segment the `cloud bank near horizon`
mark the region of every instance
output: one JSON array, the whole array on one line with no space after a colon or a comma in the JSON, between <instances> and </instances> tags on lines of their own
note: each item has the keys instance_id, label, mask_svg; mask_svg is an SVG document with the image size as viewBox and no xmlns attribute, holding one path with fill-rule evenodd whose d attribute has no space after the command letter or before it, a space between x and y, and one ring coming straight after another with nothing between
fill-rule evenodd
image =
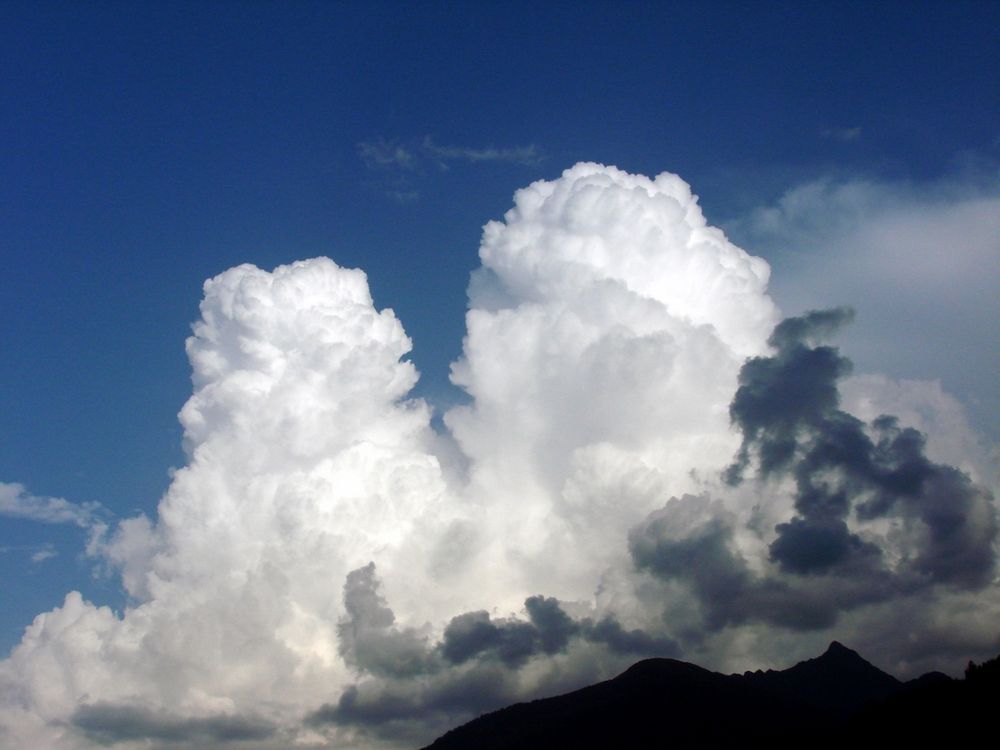
<instances>
[{"instance_id":1,"label":"cloud bank near horizon","mask_svg":"<svg viewBox=\"0 0 1000 750\"><path fill-rule=\"evenodd\" d=\"M931 385L850 376L850 362L826 340L849 316L839 309L782 320L767 291L770 268L707 223L688 184L668 172L651 179L596 164L581 164L518 191L504 219L486 224L469 293L466 340L451 377L471 398L444 415L445 431L433 430L430 407L409 395L419 376L406 357L412 345L392 310L375 308L364 274L320 257L267 271L242 265L206 281L200 319L186 345L195 387L180 415L188 463L177 472L154 517L127 518L91 541L90 553L118 573L131 603L120 615L70 592L61 608L39 615L0 670L0 737L13 748L174 747L183 742L251 748L412 746L481 710L602 679L645 655L673 655L732 670L811 654L832 635L883 655L883 665L905 672L997 650L995 472L953 399ZM82 524L89 509L1 485L0 512Z\"/></svg>"}]
</instances>

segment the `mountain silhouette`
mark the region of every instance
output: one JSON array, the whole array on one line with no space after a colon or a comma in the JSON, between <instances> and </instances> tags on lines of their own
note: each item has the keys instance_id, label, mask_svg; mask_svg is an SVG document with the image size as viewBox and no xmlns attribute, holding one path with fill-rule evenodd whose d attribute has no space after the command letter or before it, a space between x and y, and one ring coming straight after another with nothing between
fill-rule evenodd
<instances>
[{"instance_id":1,"label":"mountain silhouette","mask_svg":"<svg viewBox=\"0 0 1000 750\"><path fill-rule=\"evenodd\" d=\"M517 704L480 717L439 737L425 750L550 750L554 748L652 750L687 748L751 747L755 748L832 747L873 738L889 741L932 737L942 740L963 736L977 722L970 706L985 705L999 697L995 660L969 670L979 677L960 681L935 672L906 684L873 666L854 651L835 641L822 655L781 671L770 670L725 676L682 661L659 658L640 661L615 678L564 695Z\"/></svg>"},{"instance_id":2,"label":"mountain silhouette","mask_svg":"<svg viewBox=\"0 0 1000 750\"><path fill-rule=\"evenodd\" d=\"M867 704L885 699L899 691L902 682L873 666L854 651L833 640L825 653L818 657L801 662L786 670L746 673L743 679L788 701L803 703L842 718L852 715Z\"/></svg>"}]
</instances>

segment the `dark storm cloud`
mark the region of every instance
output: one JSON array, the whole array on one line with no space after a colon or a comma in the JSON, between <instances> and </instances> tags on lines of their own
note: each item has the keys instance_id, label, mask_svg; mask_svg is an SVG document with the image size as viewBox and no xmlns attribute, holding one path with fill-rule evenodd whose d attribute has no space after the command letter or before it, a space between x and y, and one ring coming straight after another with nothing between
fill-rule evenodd
<instances>
[{"instance_id":1,"label":"dark storm cloud","mask_svg":"<svg viewBox=\"0 0 1000 750\"><path fill-rule=\"evenodd\" d=\"M771 558L787 572L808 575L865 560L874 567L881 551L849 530L846 522L853 512L860 521L892 516L919 521L927 530L905 572L934 581L976 588L992 578L996 526L989 495L956 468L937 464L925 457L925 436L911 428L900 428L895 417L881 416L869 426L840 409L838 381L851 371L851 363L833 347L817 343L852 318L851 311L840 309L808 313L779 323L769 340L775 356L750 358L740 371L738 389L730 408L731 419L744 435L737 458L724 477L732 484L740 483L753 455L757 455L760 478L786 474L794 478L796 517L777 527L778 537L770 548Z\"/></svg>"},{"instance_id":2,"label":"dark storm cloud","mask_svg":"<svg viewBox=\"0 0 1000 750\"><path fill-rule=\"evenodd\" d=\"M806 428L819 426L840 405L836 381L850 372L850 364L835 348L824 346L809 347L807 342L816 335L830 334L853 317L851 310L836 309L827 311L813 311L802 317L785 319L775 328L767 343L779 351L779 357L752 357L741 367L738 389L730 406L731 420L743 431L743 441L736 460L726 473L726 479L732 484L738 484L750 462L752 447L757 449L761 477L785 469L794 457L797 433Z\"/></svg>"},{"instance_id":3,"label":"dark storm cloud","mask_svg":"<svg viewBox=\"0 0 1000 750\"><path fill-rule=\"evenodd\" d=\"M347 615L338 626L341 653L347 663L361 673L391 677L403 677L434 673L450 666L463 664L472 660L497 660L507 667L516 668L538 653L554 653L563 649L579 628L562 610L556 600L532 596L526 603L531 621L514 618L492 618L487 611L467 612L452 618L446 627L441 641L433 645L413 628L397 628L394 614L379 591L380 585L373 562L349 573L344 584L344 601Z\"/></svg>"},{"instance_id":4,"label":"dark storm cloud","mask_svg":"<svg viewBox=\"0 0 1000 750\"><path fill-rule=\"evenodd\" d=\"M347 616L338 626L340 652L348 665L372 674L399 675L416 674L430 669L430 655L425 638L412 629L399 629L394 626L395 616L378 590L379 584L373 562L349 573L344 586L344 602Z\"/></svg>"},{"instance_id":5,"label":"dark storm cloud","mask_svg":"<svg viewBox=\"0 0 1000 750\"><path fill-rule=\"evenodd\" d=\"M537 641L542 652L549 654L564 650L572 638L579 637L589 642L605 645L613 653L640 656L655 656L668 657L677 655L679 651L677 644L672 639L650 634L640 629L626 630L615 617L608 615L597 621L587 617L576 622L564 611L557 599L538 596L532 596L524 602L531 621L537 630Z\"/></svg>"},{"instance_id":6,"label":"dark storm cloud","mask_svg":"<svg viewBox=\"0 0 1000 750\"><path fill-rule=\"evenodd\" d=\"M564 612L557 599L538 595L526 599L525 606L532 624L537 629L537 638L541 651L548 654L556 653L565 649L571 638L580 633L580 625L573 621L571 617Z\"/></svg>"},{"instance_id":7,"label":"dark storm cloud","mask_svg":"<svg viewBox=\"0 0 1000 750\"><path fill-rule=\"evenodd\" d=\"M563 610L557 599L535 596L526 600L525 605L531 622L514 619L492 620L486 611L467 613L453 618L445 629L441 650L446 659L453 663L460 664L474 657L498 659L508 667L516 667L537 654L553 654L565 650L574 637L593 643L602 644L614 653L642 656L672 656L678 653L677 645L672 639L653 635L637 629L627 630L611 614L596 622L589 617L575 621Z\"/></svg>"},{"instance_id":8,"label":"dark storm cloud","mask_svg":"<svg viewBox=\"0 0 1000 750\"><path fill-rule=\"evenodd\" d=\"M341 653L347 663L360 673L399 678L435 673L447 668L472 662L496 662L509 669L516 669L535 656L564 652L575 638L606 646L613 653L667 656L676 654L677 646L672 640L636 629L627 631L611 614L596 622L590 618L575 620L567 614L557 599L538 595L525 599L526 620L515 618L493 618L486 610L467 612L453 617L445 628L440 642L431 645L427 638L412 628L397 628L393 611L379 591L380 585L374 562L348 573L344 587L344 601L347 615L338 626Z\"/></svg>"},{"instance_id":9,"label":"dark storm cloud","mask_svg":"<svg viewBox=\"0 0 1000 750\"><path fill-rule=\"evenodd\" d=\"M712 505L708 498L687 495L669 500L663 509L653 512L629 534L629 547L635 566L665 580L674 580L686 583L702 605L705 630L709 632L750 621L760 621L796 630L812 630L828 627L835 622L839 611L884 598L894 590L892 581L885 571L857 570L855 575L826 576L808 581L781 575L759 576L750 570L745 559L733 550L733 520L714 509L715 516L680 534L674 528L675 518L699 506Z\"/></svg>"},{"instance_id":10,"label":"dark storm cloud","mask_svg":"<svg viewBox=\"0 0 1000 750\"><path fill-rule=\"evenodd\" d=\"M664 509L654 512L630 533L629 546L635 564L641 570L647 570L664 579L677 579L687 581L706 606L707 625L713 629L742 618L739 612L751 582L745 562L730 550L731 530L722 519L713 519L688 535L676 539L671 530L672 516L682 505L708 502L706 498L687 496L668 502Z\"/></svg>"},{"instance_id":11,"label":"dark storm cloud","mask_svg":"<svg viewBox=\"0 0 1000 750\"><path fill-rule=\"evenodd\" d=\"M388 740L403 746L416 747L425 745L428 740L473 717L525 698L512 672L499 663L474 662L465 665L453 667L436 674L408 679L372 678L346 688L335 703L323 705L305 718L305 725L321 731L327 726L349 727L357 734L361 747L369 737L372 745L380 745Z\"/></svg>"},{"instance_id":12,"label":"dark storm cloud","mask_svg":"<svg viewBox=\"0 0 1000 750\"><path fill-rule=\"evenodd\" d=\"M652 635L640 629L626 630L614 616L607 616L598 621L584 620L582 626L584 636L588 641L605 645L609 650L615 653L637 657L674 657L680 654L679 645L669 637Z\"/></svg>"},{"instance_id":13,"label":"dark storm cloud","mask_svg":"<svg viewBox=\"0 0 1000 750\"><path fill-rule=\"evenodd\" d=\"M411 629L398 629L394 614L381 594L373 562L348 574L344 588L344 600L348 615L339 626L343 657L364 678L341 693L336 703L325 704L306 718L310 725L339 724L371 729L383 737L419 736L432 726L446 726L457 717L467 717L529 696L518 690L517 671L530 660L551 657L567 651L575 641L600 646L610 654L629 657L678 655L675 641L637 629L627 629L612 615L596 621L590 618L573 619L555 598L534 595L524 601L528 618L494 618L486 611L465 612L450 619L439 642L432 644ZM564 668L553 673L561 680Z\"/></svg>"},{"instance_id":14,"label":"dark storm cloud","mask_svg":"<svg viewBox=\"0 0 1000 750\"><path fill-rule=\"evenodd\" d=\"M893 514L919 519L927 530L925 541L912 563L913 571L937 581L947 582L974 589L991 581L995 563L994 543L997 530L992 498L987 491L975 485L967 475L953 467L932 463L924 453L926 436L911 428L900 428L895 417L882 416L873 423L877 437L873 453L870 497L856 506L857 515L865 520Z\"/></svg>"},{"instance_id":15,"label":"dark storm cloud","mask_svg":"<svg viewBox=\"0 0 1000 750\"><path fill-rule=\"evenodd\" d=\"M468 718L519 701L578 688L594 679L593 673L584 670L574 679L574 669L565 663L526 688L518 681L518 668L528 660L529 643L532 656L543 657L566 650L574 638L601 645L622 657L622 669L633 657L678 655L676 644L670 639L655 637L640 630L627 630L611 616L595 623L588 619L573 621L553 598L531 597L528 610L534 621L491 621L485 612L467 613L452 619L452 634L438 646L442 655L448 646L455 661L444 658L436 671L404 678L374 677L347 688L335 703L324 705L307 717L307 723L318 728L328 724L351 726L384 739L424 738L438 734ZM589 661L594 655L589 651L583 659Z\"/></svg>"},{"instance_id":16,"label":"dark storm cloud","mask_svg":"<svg viewBox=\"0 0 1000 750\"><path fill-rule=\"evenodd\" d=\"M511 672L498 663L475 663L415 679L399 680L373 679L350 686L343 692L336 703L324 705L307 716L306 723L315 726L332 724L379 728L379 734L404 733L413 729L408 724L446 723L454 717L470 715L497 708L517 698Z\"/></svg>"},{"instance_id":17,"label":"dark storm cloud","mask_svg":"<svg viewBox=\"0 0 1000 750\"><path fill-rule=\"evenodd\" d=\"M776 561L788 572L803 574L827 570L845 560L866 555L877 559L882 553L876 546L864 543L858 536L850 532L844 520L810 520L795 517L790 522L777 525L778 537L770 547L771 558Z\"/></svg>"},{"instance_id":18,"label":"dark storm cloud","mask_svg":"<svg viewBox=\"0 0 1000 750\"><path fill-rule=\"evenodd\" d=\"M155 740L183 744L211 742L218 744L267 739L275 734L276 729L272 724L252 717L225 715L197 718L184 718L136 706L100 703L80 706L70 719L71 724L84 732L89 739L105 746L127 741Z\"/></svg>"},{"instance_id":19,"label":"dark storm cloud","mask_svg":"<svg viewBox=\"0 0 1000 750\"><path fill-rule=\"evenodd\" d=\"M474 657L491 654L508 666L519 666L538 650L538 629L530 623L517 620L492 620L486 610L462 614L453 618L445 629L441 649L444 656L450 663L461 664Z\"/></svg>"},{"instance_id":20,"label":"dark storm cloud","mask_svg":"<svg viewBox=\"0 0 1000 750\"><path fill-rule=\"evenodd\" d=\"M744 434L740 448L724 479L736 486L755 462L759 480L788 478L794 481L795 516L775 527L777 536L768 549L774 569L754 574L734 546L735 520L704 497L674 498L632 530L628 541L635 566L662 579L684 581L700 600L708 630L755 620L797 629L823 628L833 624L840 612L939 584L975 590L991 581L995 565L996 522L991 496L954 467L934 463L925 455L926 439L918 430L901 427L895 417L881 416L868 425L840 409L839 380L851 372L851 363L835 348L819 342L853 317L848 309L813 312L778 324L769 340L774 356L750 358L740 371L739 386L730 407L731 420ZM894 542L902 545L902 559L891 569L877 535L865 539L850 529L849 521L863 522L891 517L902 525ZM699 512L706 516L684 527L677 519L697 517Z\"/></svg>"}]
</instances>

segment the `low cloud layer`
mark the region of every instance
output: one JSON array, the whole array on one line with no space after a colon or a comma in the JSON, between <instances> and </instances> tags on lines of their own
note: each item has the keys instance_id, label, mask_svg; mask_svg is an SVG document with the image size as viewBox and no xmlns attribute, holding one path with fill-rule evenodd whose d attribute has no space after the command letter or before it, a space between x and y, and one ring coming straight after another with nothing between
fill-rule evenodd
<instances>
[{"instance_id":1,"label":"low cloud layer","mask_svg":"<svg viewBox=\"0 0 1000 750\"><path fill-rule=\"evenodd\" d=\"M517 192L510 212L484 227L479 267L470 283L467 335L451 379L470 396L434 432L429 406L409 395L418 375L406 356L412 345L392 310L375 308L364 273L318 258L266 271L244 264L209 280L187 350L195 389L180 413L188 462L175 474L154 518L127 518L95 536L89 552L120 576L130 604L118 613L70 593L62 606L38 616L0 670L0 744L11 748L174 747L413 747L478 712L602 679L647 655L686 657L720 669L743 669L810 655L829 637L880 648L884 666L902 673L996 650L995 472L956 402L932 384L849 376L851 364L828 340L851 316L839 308L783 320L768 294L769 267L706 222L687 183L666 172L653 179L594 164L577 164L556 180L537 182ZM87 526L88 506L34 497L17 485L2 485L0 513ZM365 157L404 169L406 149L383 143ZM904 612L908 638L897 637Z\"/></svg>"},{"instance_id":2,"label":"low cloud layer","mask_svg":"<svg viewBox=\"0 0 1000 750\"><path fill-rule=\"evenodd\" d=\"M348 574L344 590L346 616L340 624L342 654L361 679L343 690L337 702L324 705L308 715L306 725L319 729L360 731L370 743L380 739L430 736L466 717L540 691L550 692L562 685L575 685L581 680L565 674L566 665L580 660L603 659L620 666L648 656L678 656L679 648L672 639L625 627L610 613L597 621L589 617L574 619L557 599L537 595L526 598L521 616L495 617L483 609L453 616L434 639L428 627L424 633L396 625L396 617L383 595L373 562Z\"/></svg>"},{"instance_id":3,"label":"low cloud layer","mask_svg":"<svg viewBox=\"0 0 1000 750\"><path fill-rule=\"evenodd\" d=\"M158 741L188 745L195 744L210 745L270 738L274 733L274 727L268 723L244 717L223 715L200 718L184 718L126 705L84 704L71 716L71 724L84 732L86 736L101 745L113 745L130 741Z\"/></svg>"}]
</instances>

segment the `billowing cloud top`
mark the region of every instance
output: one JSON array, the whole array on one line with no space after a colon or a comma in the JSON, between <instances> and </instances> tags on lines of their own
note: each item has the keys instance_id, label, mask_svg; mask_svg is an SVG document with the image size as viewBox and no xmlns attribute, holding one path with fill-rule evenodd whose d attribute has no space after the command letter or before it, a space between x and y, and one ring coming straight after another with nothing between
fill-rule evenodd
<instances>
[{"instance_id":1,"label":"billowing cloud top","mask_svg":"<svg viewBox=\"0 0 1000 750\"><path fill-rule=\"evenodd\" d=\"M928 613L912 629L911 645L947 631L952 649L989 649L988 613L996 611L994 506L981 465L948 466L920 433L878 414L881 402L902 409L919 397L925 414L928 389L868 379L847 380L849 362L819 338L845 315L835 311L781 322L767 293L768 265L735 246L706 222L689 187L675 174L650 179L592 163L520 190L503 221L487 223L469 293L468 332L451 378L471 399L443 416L448 430L435 434L427 405L409 396L418 374L405 357L411 345L393 311L375 309L364 273L318 258L267 271L243 264L206 282L200 317L187 344L195 391L180 413L189 463L177 472L153 519L135 517L92 539L90 551L119 572L131 603L119 614L70 593L61 607L38 616L0 670L0 740L11 748L165 747L412 746L477 711L606 676L641 655L682 655L724 668L810 650L836 627L877 638L900 612ZM8 491L7 513L73 520L83 512L65 501L33 498L21 487ZM842 409L841 387L873 414L863 422ZM966 441L967 428L943 395L938 400ZM897 665L935 655L899 652Z\"/></svg>"},{"instance_id":2,"label":"billowing cloud top","mask_svg":"<svg viewBox=\"0 0 1000 750\"><path fill-rule=\"evenodd\" d=\"M688 473L724 459L732 449L726 409L742 358L761 351L778 314L766 294L768 266L729 243L718 229L708 226L687 183L667 172L654 180L595 164L577 164L554 182L539 181L515 194L515 205L500 222L486 224L480 250L483 266L472 278L464 357L453 365L453 380L473 397L472 406L451 411L445 420L473 465L474 496L491 498L501 545L516 550L516 560L498 556L494 566L520 578L520 588L561 574L558 595L590 599L595 579L622 548L601 543L609 528L621 532L657 504L659 494L691 490ZM553 573L552 558L573 562Z\"/></svg>"},{"instance_id":3,"label":"billowing cloud top","mask_svg":"<svg viewBox=\"0 0 1000 750\"><path fill-rule=\"evenodd\" d=\"M510 305L527 302L567 302L595 287L616 287L639 298L660 303L672 316L699 325L711 325L726 345L743 357L758 351L761 333L774 324L776 311L765 296L769 272L768 264L728 242L721 230L708 225L689 186L677 176L666 172L653 179L596 164L582 163L564 172L561 180L537 182L515 194L515 204L502 222L492 221L485 226L480 252L483 268L479 280L491 271L498 283L491 290L504 292ZM484 296L482 286L472 285L472 308L488 307L498 299Z\"/></svg>"}]
</instances>

